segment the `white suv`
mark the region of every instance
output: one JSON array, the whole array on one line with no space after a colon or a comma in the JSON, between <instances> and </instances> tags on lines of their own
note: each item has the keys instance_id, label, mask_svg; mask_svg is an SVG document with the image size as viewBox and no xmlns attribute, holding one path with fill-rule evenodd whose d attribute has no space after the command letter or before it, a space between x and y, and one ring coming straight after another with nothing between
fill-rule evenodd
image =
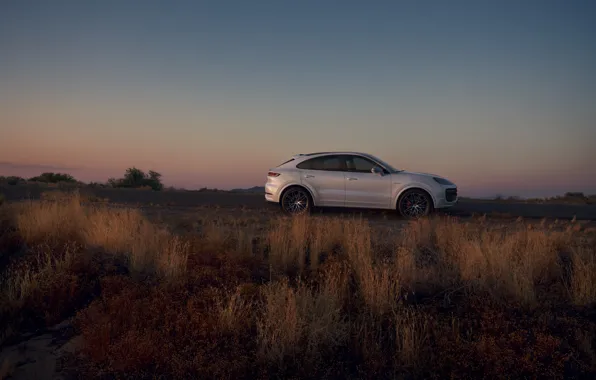
<instances>
[{"instance_id":1,"label":"white suv","mask_svg":"<svg viewBox=\"0 0 596 380\"><path fill-rule=\"evenodd\" d=\"M270 202L278 203L286 213L294 215L308 212L314 207L341 207L397 210L403 217L416 218L427 215L434 210L453 206L457 201L457 186L444 178L429 174L409 172L396 169L373 155L355 152L319 152L321 153L300 154L274 168L269 170L265 187L265 199Z\"/></svg>"}]
</instances>

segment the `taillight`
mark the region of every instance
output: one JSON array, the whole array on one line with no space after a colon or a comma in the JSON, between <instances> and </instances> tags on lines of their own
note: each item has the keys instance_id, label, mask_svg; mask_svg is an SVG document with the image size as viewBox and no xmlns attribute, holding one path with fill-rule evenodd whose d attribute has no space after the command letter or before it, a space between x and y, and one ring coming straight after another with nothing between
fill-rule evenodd
<instances>
[{"instance_id":1,"label":"taillight","mask_svg":"<svg viewBox=\"0 0 596 380\"><path fill-rule=\"evenodd\" d=\"M281 174L280 173L269 171L268 173L268 177L277 177Z\"/></svg>"}]
</instances>

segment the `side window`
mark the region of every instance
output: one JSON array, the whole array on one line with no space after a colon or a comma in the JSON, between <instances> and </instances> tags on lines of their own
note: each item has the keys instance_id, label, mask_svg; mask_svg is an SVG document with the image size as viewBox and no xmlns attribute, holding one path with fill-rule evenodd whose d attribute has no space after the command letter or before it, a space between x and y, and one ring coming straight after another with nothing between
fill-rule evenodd
<instances>
[{"instance_id":1,"label":"side window","mask_svg":"<svg viewBox=\"0 0 596 380\"><path fill-rule=\"evenodd\" d=\"M343 171L343 166L342 161L339 156L333 156L329 155L331 156L326 156L314 158L303 162L295 166L300 169L316 170L335 171Z\"/></svg>"},{"instance_id":2,"label":"side window","mask_svg":"<svg viewBox=\"0 0 596 380\"><path fill-rule=\"evenodd\" d=\"M349 156L347 160L348 171L359 172L363 172L370 173L373 167L378 166L374 162L359 156Z\"/></svg>"},{"instance_id":3,"label":"side window","mask_svg":"<svg viewBox=\"0 0 596 380\"><path fill-rule=\"evenodd\" d=\"M313 160L312 159L310 160L306 160L296 165L296 168L301 169L307 169L307 170L311 168L311 165Z\"/></svg>"}]
</instances>

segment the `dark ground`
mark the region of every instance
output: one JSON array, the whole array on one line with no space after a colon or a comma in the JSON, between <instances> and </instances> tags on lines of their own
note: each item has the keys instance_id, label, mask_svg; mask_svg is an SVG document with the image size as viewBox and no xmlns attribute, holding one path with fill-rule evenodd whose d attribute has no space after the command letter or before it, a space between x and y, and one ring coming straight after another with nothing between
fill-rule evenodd
<instances>
[{"instance_id":1,"label":"dark ground","mask_svg":"<svg viewBox=\"0 0 596 380\"><path fill-rule=\"evenodd\" d=\"M79 191L84 195L96 200L101 200L112 203L121 203L139 206L162 206L186 208L198 206L202 207L209 206L224 208L246 208L255 209L275 206L266 202L262 194L203 191L168 191L156 192L148 190L97 188L84 188ZM465 217L475 214L479 215L486 214L494 216L512 217L561 219L596 220L596 205L556 204L557 203L542 204L506 202L500 203L494 201L462 200L455 206L444 212L450 215ZM59 189L36 185L0 185L0 193L3 193L8 201L13 201L27 199L38 199L41 193ZM331 213L351 211L366 214L387 214L385 211L349 210L342 209L338 210L322 210Z\"/></svg>"}]
</instances>

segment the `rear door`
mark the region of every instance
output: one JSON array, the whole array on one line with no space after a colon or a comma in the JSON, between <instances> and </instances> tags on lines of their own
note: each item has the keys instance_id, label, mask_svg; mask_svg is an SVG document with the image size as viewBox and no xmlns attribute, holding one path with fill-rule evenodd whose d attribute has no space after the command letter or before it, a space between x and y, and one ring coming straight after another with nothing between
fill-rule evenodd
<instances>
[{"instance_id":1,"label":"rear door","mask_svg":"<svg viewBox=\"0 0 596 380\"><path fill-rule=\"evenodd\" d=\"M391 206L391 176L389 173L377 174L371 172L372 168L379 165L368 159L362 156L354 155L345 155L347 169L346 173L345 196L345 201L346 207L381 208L387 208Z\"/></svg>"},{"instance_id":2,"label":"rear door","mask_svg":"<svg viewBox=\"0 0 596 380\"><path fill-rule=\"evenodd\" d=\"M327 155L316 157L305 161L295 166L300 170L301 180L302 184L308 187L312 192L315 198L315 204L318 206L343 207L345 203L345 162L340 155Z\"/></svg>"}]
</instances>

